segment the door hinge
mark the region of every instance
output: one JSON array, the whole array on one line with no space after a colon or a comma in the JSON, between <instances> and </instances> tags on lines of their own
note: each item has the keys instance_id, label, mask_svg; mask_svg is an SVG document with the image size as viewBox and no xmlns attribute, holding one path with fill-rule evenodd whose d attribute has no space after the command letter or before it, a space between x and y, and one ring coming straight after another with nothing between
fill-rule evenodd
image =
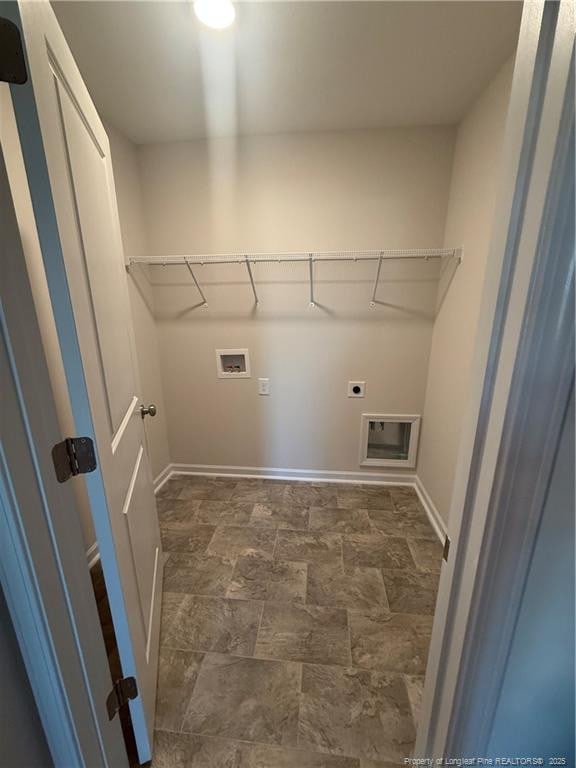
<instances>
[{"instance_id":1,"label":"door hinge","mask_svg":"<svg viewBox=\"0 0 576 768\"><path fill-rule=\"evenodd\" d=\"M95 470L97 466L96 456L93 441L88 437L78 437L76 438L67 438L53 447L52 452L52 456L57 480L61 483L66 482L70 477L91 472Z\"/></svg>"},{"instance_id":2,"label":"door hinge","mask_svg":"<svg viewBox=\"0 0 576 768\"><path fill-rule=\"evenodd\" d=\"M451 541L447 535L446 534L443 548L443 552L442 556L444 561L447 562L448 558Z\"/></svg>"},{"instance_id":3,"label":"door hinge","mask_svg":"<svg viewBox=\"0 0 576 768\"><path fill-rule=\"evenodd\" d=\"M24 84L28 79L22 42L20 31L16 24L5 18L0 18L0 81L15 84Z\"/></svg>"},{"instance_id":4,"label":"door hinge","mask_svg":"<svg viewBox=\"0 0 576 768\"><path fill-rule=\"evenodd\" d=\"M129 700L135 699L138 695L137 681L134 677L119 678L114 684L113 687L106 700L106 704L109 720L112 720L119 710L129 702Z\"/></svg>"}]
</instances>

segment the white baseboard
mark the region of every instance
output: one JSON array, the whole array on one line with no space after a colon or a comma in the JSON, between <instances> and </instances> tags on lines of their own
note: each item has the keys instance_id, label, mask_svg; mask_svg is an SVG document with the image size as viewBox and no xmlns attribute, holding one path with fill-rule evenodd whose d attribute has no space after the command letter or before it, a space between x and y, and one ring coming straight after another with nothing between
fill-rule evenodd
<instances>
[{"instance_id":1,"label":"white baseboard","mask_svg":"<svg viewBox=\"0 0 576 768\"><path fill-rule=\"evenodd\" d=\"M357 484L361 483L379 485L401 485L414 486L416 477L414 473L372 472L320 470L291 469L281 468L243 467L219 465L198 465L174 463L170 465L169 475L162 480L162 485L170 476L180 474L210 476L225 476L243 478L262 478L309 482L333 482Z\"/></svg>"},{"instance_id":2,"label":"white baseboard","mask_svg":"<svg viewBox=\"0 0 576 768\"><path fill-rule=\"evenodd\" d=\"M224 465L200 465L177 463L171 463L158 475L153 484L156 494L168 480L175 475L222 476L236 478L263 478L307 482L340 483L382 485L400 485L413 487L416 491L432 526L439 539L443 544L447 531L446 525L420 479L415 473L371 472L320 470L228 466Z\"/></svg>"},{"instance_id":3,"label":"white baseboard","mask_svg":"<svg viewBox=\"0 0 576 768\"><path fill-rule=\"evenodd\" d=\"M414 486L419 498L427 513L430 522L443 545L444 543L447 532L447 526L427 491L419 477L416 475Z\"/></svg>"},{"instance_id":4,"label":"white baseboard","mask_svg":"<svg viewBox=\"0 0 576 768\"><path fill-rule=\"evenodd\" d=\"M153 481L154 492L157 493L161 488L167 481L173 473L172 464L168 464L158 475Z\"/></svg>"},{"instance_id":5,"label":"white baseboard","mask_svg":"<svg viewBox=\"0 0 576 768\"><path fill-rule=\"evenodd\" d=\"M98 543L94 542L86 551L86 556L88 563L89 569L92 569L97 562L99 561L100 557Z\"/></svg>"}]
</instances>

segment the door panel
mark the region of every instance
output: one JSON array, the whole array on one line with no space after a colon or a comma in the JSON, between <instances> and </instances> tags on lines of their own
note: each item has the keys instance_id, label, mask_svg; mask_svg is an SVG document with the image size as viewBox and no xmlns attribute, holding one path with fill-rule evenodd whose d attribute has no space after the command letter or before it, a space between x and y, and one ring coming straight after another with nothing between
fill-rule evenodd
<instances>
[{"instance_id":1,"label":"door panel","mask_svg":"<svg viewBox=\"0 0 576 768\"><path fill-rule=\"evenodd\" d=\"M45 354L47 338L41 335L42 324L50 324L42 307L45 286L36 229L8 84L0 83L0 198L2 202L0 311L0 400L0 578L51 754L36 765L89 766L93 768L129 768L119 720L109 721L105 703L111 684L103 638L88 571L77 500L72 483L57 484L50 449L62 437L53 395L55 378L51 378ZM6 727L21 728L21 740L26 737L26 724L6 717L9 705L15 715L14 705L8 703L5 677L1 676L2 712ZM0 763L14 765L0 736Z\"/></svg>"},{"instance_id":2,"label":"door panel","mask_svg":"<svg viewBox=\"0 0 576 768\"><path fill-rule=\"evenodd\" d=\"M60 339L72 323L80 351L82 366L80 373L63 353L75 420L86 424L86 414L72 392L80 379L87 392L99 463L98 470L85 480L90 501L117 639L123 674L137 676L139 697L129 703L141 762L150 759L156 688L163 558L142 421L128 295L108 139L48 1L18 3L20 12L43 149L51 187L41 202L56 216L59 242L66 273L65 288L68 292L74 318L53 290L51 295ZM44 259L53 259L55 254L45 252Z\"/></svg>"},{"instance_id":3,"label":"door panel","mask_svg":"<svg viewBox=\"0 0 576 768\"><path fill-rule=\"evenodd\" d=\"M58 101L66 147L77 217L83 248L82 256L98 342L99 360L105 386L107 409L111 433L117 430L134 395L133 364L127 325L128 320L122 286L125 278L122 272L122 263L110 224L112 219L111 210L110 180L106 177L109 167L104 149L99 146L77 102L73 103L70 94L59 79L55 78Z\"/></svg>"},{"instance_id":4,"label":"door panel","mask_svg":"<svg viewBox=\"0 0 576 768\"><path fill-rule=\"evenodd\" d=\"M142 622L146 638L146 655L150 652L150 639L153 634L153 624L155 604L154 597L160 553L158 542L148 526L141 524L141 519L155 513L154 509L150 510L150 499L149 492L150 482L144 446L140 444L123 508L130 542L133 564L138 587L139 600Z\"/></svg>"}]
</instances>

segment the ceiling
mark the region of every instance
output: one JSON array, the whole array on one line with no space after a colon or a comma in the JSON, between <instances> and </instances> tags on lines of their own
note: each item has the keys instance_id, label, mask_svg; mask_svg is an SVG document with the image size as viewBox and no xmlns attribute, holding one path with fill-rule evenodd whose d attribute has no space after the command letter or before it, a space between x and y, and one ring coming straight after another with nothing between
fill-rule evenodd
<instances>
[{"instance_id":1,"label":"ceiling","mask_svg":"<svg viewBox=\"0 0 576 768\"><path fill-rule=\"evenodd\" d=\"M235 26L225 31L207 30L195 19L190 2L159 0L117 2L55 0L52 4L101 116L136 143L182 140L203 136L371 128L389 126L454 124L516 48L522 3L501 1L347 2L238 2Z\"/></svg>"}]
</instances>

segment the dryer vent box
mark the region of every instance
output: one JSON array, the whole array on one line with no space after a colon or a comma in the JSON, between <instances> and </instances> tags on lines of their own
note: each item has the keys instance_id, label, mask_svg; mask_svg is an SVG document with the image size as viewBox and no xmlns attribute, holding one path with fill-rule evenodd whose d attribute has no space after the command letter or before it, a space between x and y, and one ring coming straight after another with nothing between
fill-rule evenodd
<instances>
[{"instance_id":1,"label":"dryer vent box","mask_svg":"<svg viewBox=\"0 0 576 768\"><path fill-rule=\"evenodd\" d=\"M247 349L218 349L216 352L217 374L219 378L250 378L250 366L249 353Z\"/></svg>"}]
</instances>

